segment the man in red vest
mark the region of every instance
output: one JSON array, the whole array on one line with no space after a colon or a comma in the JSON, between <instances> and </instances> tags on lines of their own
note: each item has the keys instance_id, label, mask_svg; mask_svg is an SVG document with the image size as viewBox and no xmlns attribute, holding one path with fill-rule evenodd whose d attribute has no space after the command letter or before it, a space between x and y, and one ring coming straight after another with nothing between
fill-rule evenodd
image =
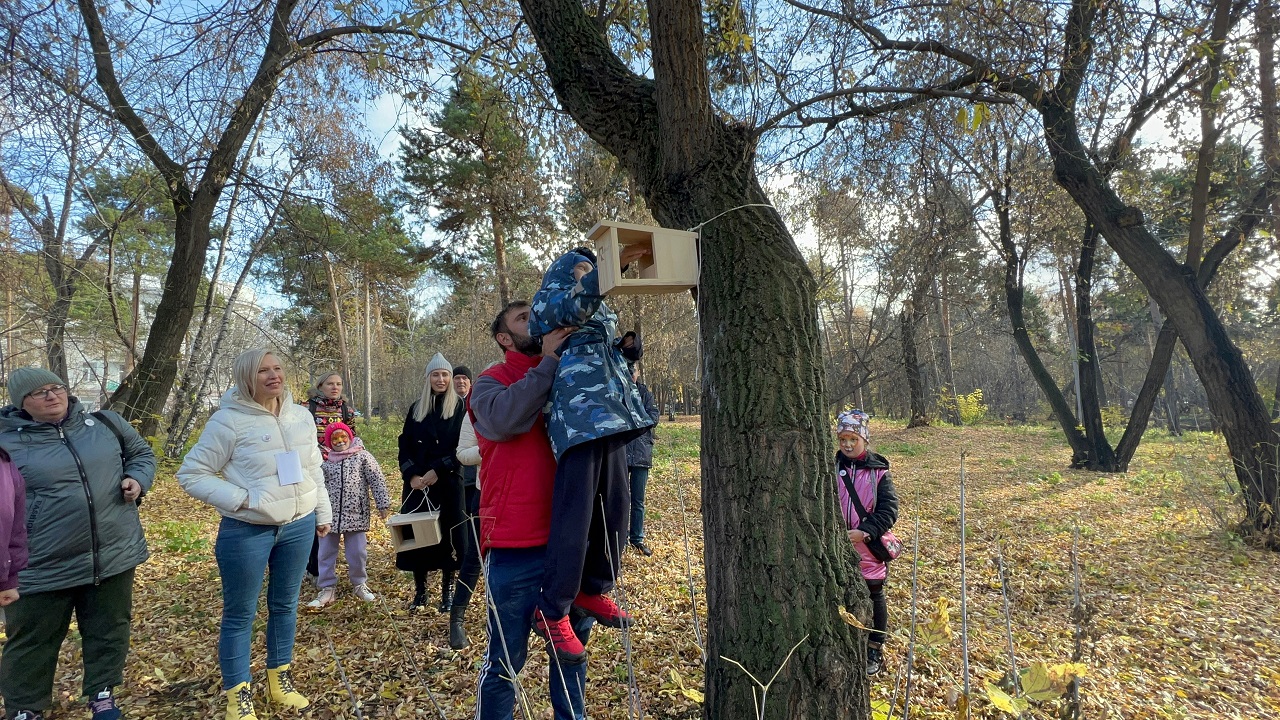
<instances>
[{"instance_id":1,"label":"man in red vest","mask_svg":"<svg viewBox=\"0 0 1280 720\"><path fill-rule=\"evenodd\" d=\"M505 353L504 361L483 372L470 390L470 412L480 449L480 542L490 606L488 617L488 645L478 684L477 720L512 720L515 701L515 687L510 680L525 666L533 614L540 596L546 546L550 533L551 506L556 463L542 415L559 365L558 347L576 328L561 328L548 333L540 343L528 336L529 303L512 302L502 309L491 326L491 334ZM585 663L571 664L559 662L555 654L550 652L549 689L556 720L584 720ZM575 621L572 629L582 643L586 642L594 620L586 616Z\"/></svg>"}]
</instances>

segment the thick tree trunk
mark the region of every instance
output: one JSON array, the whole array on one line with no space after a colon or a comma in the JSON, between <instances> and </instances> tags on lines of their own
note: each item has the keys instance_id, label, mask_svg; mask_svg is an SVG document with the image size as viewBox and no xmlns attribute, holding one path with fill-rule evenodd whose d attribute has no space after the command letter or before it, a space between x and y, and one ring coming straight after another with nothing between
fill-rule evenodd
<instances>
[{"instance_id":1,"label":"thick tree trunk","mask_svg":"<svg viewBox=\"0 0 1280 720\"><path fill-rule=\"evenodd\" d=\"M1091 470L1111 472L1116 470L1116 456L1106 437L1101 412L1098 363L1091 306L1091 290L1098 238L1097 231L1091 226L1087 226L1083 237L1075 275L1075 301L1077 336L1077 361L1080 365L1078 380L1082 417L1076 419L1083 425L1089 453L1085 467Z\"/></svg>"},{"instance_id":2,"label":"thick tree trunk","mask_svg":"<svg viewBox=\"0 0 1280 720\"><path fill-rule=\"evenodd\" d=\"M1268 508L1276 508L1280 474L1275 457L1279 438L1271 426L1268 413L1246 362L1204 293L1192 268L1177 263L1146 228L1140 210L1126 206L1089 162L1072 111L1056 102L1040 103L1048 145L1055 164L1055 179L1070 195L1152 295L1175 328L1206 391L1210 405L1227 442L1250 514L1259 530L1269 528L1274 517Z\"/></svg>"},{"instance_id":3,"label":"thick tree trunk","mask_svg":"<svg viewBox=\"0 0 1280 720\"><path fill-rule=\"evenodd\" d=\"M1041 359L1027 331L1024 310L1024 287L1021 269L1022 262L1018 248L1014 241L1008 202L1010 195L1009 182L1006 178L1003 194L997 206L1001 247L1005 265L1004 281L1005 297L1015 344L1033 378L1042 391L1062 429L1072 451L1071 467L1083 467L1089 458L1089 448L1087 439L1078 427L1076 416L1050 372Z\"/></svg>"},{"instance_id":4,"label":"thick tree trunk","mask_svg":"<svg viewBox=\"0 0 1280 720\"><path fill-rule=\"evenodd\" d=\"M522 0L523 13L537 41L559 100L578 123L632 174L658 221L665 227L689 228L726 213L701 228L702 276L698 299L703 355L702 476L708 618L705 718L712 720L758 717L750 680L731 659L762 679L780 671L761 713L768 719L859 720L870 717L864 654L865 634L842 621L838 607L846 604L868 620L866 595L836 503L813 277L776 210L742 205L769 203L754 173L754 138L740 126L726 125L711 107L700 3L695 0L649 0L653 81L634 75L612 52L578 0Z\"/></svg>"},{"instance_id":5,"label":"thick tree trunk","mask_svg":"<svg viewBox=\"0 0 1280 720\"><path fill-rule=\"evenodd\" d=\"M200 204L176 208L176 232L172 258L152 324L158 331L151 332L141 360L109 400L108 405L131 421L141 421L141 433L145 436L155 435L158 430L165 402L177 376L178 359L181 355L186 330L190 325L203 272L205 258L210 242L210 226L215 199L206 197Z\"/></svg>"}]
</instances>

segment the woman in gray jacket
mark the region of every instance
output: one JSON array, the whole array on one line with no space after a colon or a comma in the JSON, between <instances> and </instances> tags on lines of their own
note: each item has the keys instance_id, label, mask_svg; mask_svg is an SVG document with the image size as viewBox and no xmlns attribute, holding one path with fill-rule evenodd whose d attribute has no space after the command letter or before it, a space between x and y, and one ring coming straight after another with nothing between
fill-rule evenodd
<instances>
[{"instance_id":1,"label":"woman in gray jacket","mask_svg":"<svg viewBox=\"0 0 1280 720\"><path fill-rule=\"evenodd\" d=\"M0 693L4 698L8 719L37 720L50 708L58 653L74 611L81 638L85 668L83 686L94 720L116 720L121 717L112 689L122 683L129 642L134 569L149 557L136 503L152 484L157 466L151 447L120 415L107 411L89 413L56 374L37 368L20 368L9 374L10 405L0 410L0 447L9 454L26 481L26 494L29 565L19 575L20 599L6 608L7 641L0 659Z\"/></svg>"}]
</instances>

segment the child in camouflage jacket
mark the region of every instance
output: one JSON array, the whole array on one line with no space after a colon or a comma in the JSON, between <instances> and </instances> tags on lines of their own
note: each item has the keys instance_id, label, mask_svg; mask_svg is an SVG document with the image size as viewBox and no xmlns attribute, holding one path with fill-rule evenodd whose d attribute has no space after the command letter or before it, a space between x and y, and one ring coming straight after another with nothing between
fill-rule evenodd
<instances>
[{"instance_id":1,"label":"child in camouflage jacket","mask_svg":"<svg viewBox=\"0 0 1280 720\"><path fill-rule=\"evenodd\" d=\"M627 537L630 506L626 444L653 426L616 339L617 316L603 303L594 253L578 247L554 261L531 305L529 333L537 339L560 327L578 328L559 348L560 361L550 398L547 422L549 437L558 463L553 493L551 526L541 596L535 618L535 630L549 640L561 662L577 663L585 659L585 650L572 631L568 617L571 607L610 627L625 627L632 619L608 597L620 570L621 540Z\"/></svg>"}]
</instances>

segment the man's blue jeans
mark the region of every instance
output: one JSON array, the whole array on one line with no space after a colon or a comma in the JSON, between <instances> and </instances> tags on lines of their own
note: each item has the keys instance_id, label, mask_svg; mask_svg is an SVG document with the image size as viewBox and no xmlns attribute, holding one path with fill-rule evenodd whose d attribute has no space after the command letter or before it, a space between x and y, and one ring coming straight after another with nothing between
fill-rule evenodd
<instances>
[{"instance_id":1,"label":"man's blue jeans","mask_svg":"<svg viewBox=\"0 0 1280 720\"><path fill-rule=\"evenodd\" d=\"M214 548L222 583L223 611L218 648L224 689L230 689L242 682L250 681L250 653L253 623L264 578L269 568L267 596L268 618L266 630L268 668L276 668L291 663L297 622L297 608L300 590L316 527L314 513L284 526L258 525L223 517Z\"/></svg>"},{"instance_id":2,"label":"man's blue jeans","mask_svg":"<svg viewBox=\"0 0 1280 720\"><path fill-rule=\"evenodd\" d=\"M650 472L650 467L629 466L630 490L630 517L629 542L633 544L643 542L645 538L644 528L645 512L645 497L647 482Z\"/></svg>"},{"instance_id":3,"label":"man's blue jeans","mask_svg":"<svg viewBox=\"0 0 1280 720\"><path fill-rule=\"evenodd\" d=\"M476 720L512 720L516 697L515 687L509 679L521 671L527 659L532 616L540 596L544 565L545 547L515 549L495 548L487 552L484 562L488 609L488 644L478 683ZM586 662L576 665L560 664L551 653L549 671L549 689L556 720L585 720L584 695L586 676ZM574 620L574 631L585 645L594 622L589 618ZM528 678L521 678L522 687L528 683Z\"/></svg>"}]
</instances>

